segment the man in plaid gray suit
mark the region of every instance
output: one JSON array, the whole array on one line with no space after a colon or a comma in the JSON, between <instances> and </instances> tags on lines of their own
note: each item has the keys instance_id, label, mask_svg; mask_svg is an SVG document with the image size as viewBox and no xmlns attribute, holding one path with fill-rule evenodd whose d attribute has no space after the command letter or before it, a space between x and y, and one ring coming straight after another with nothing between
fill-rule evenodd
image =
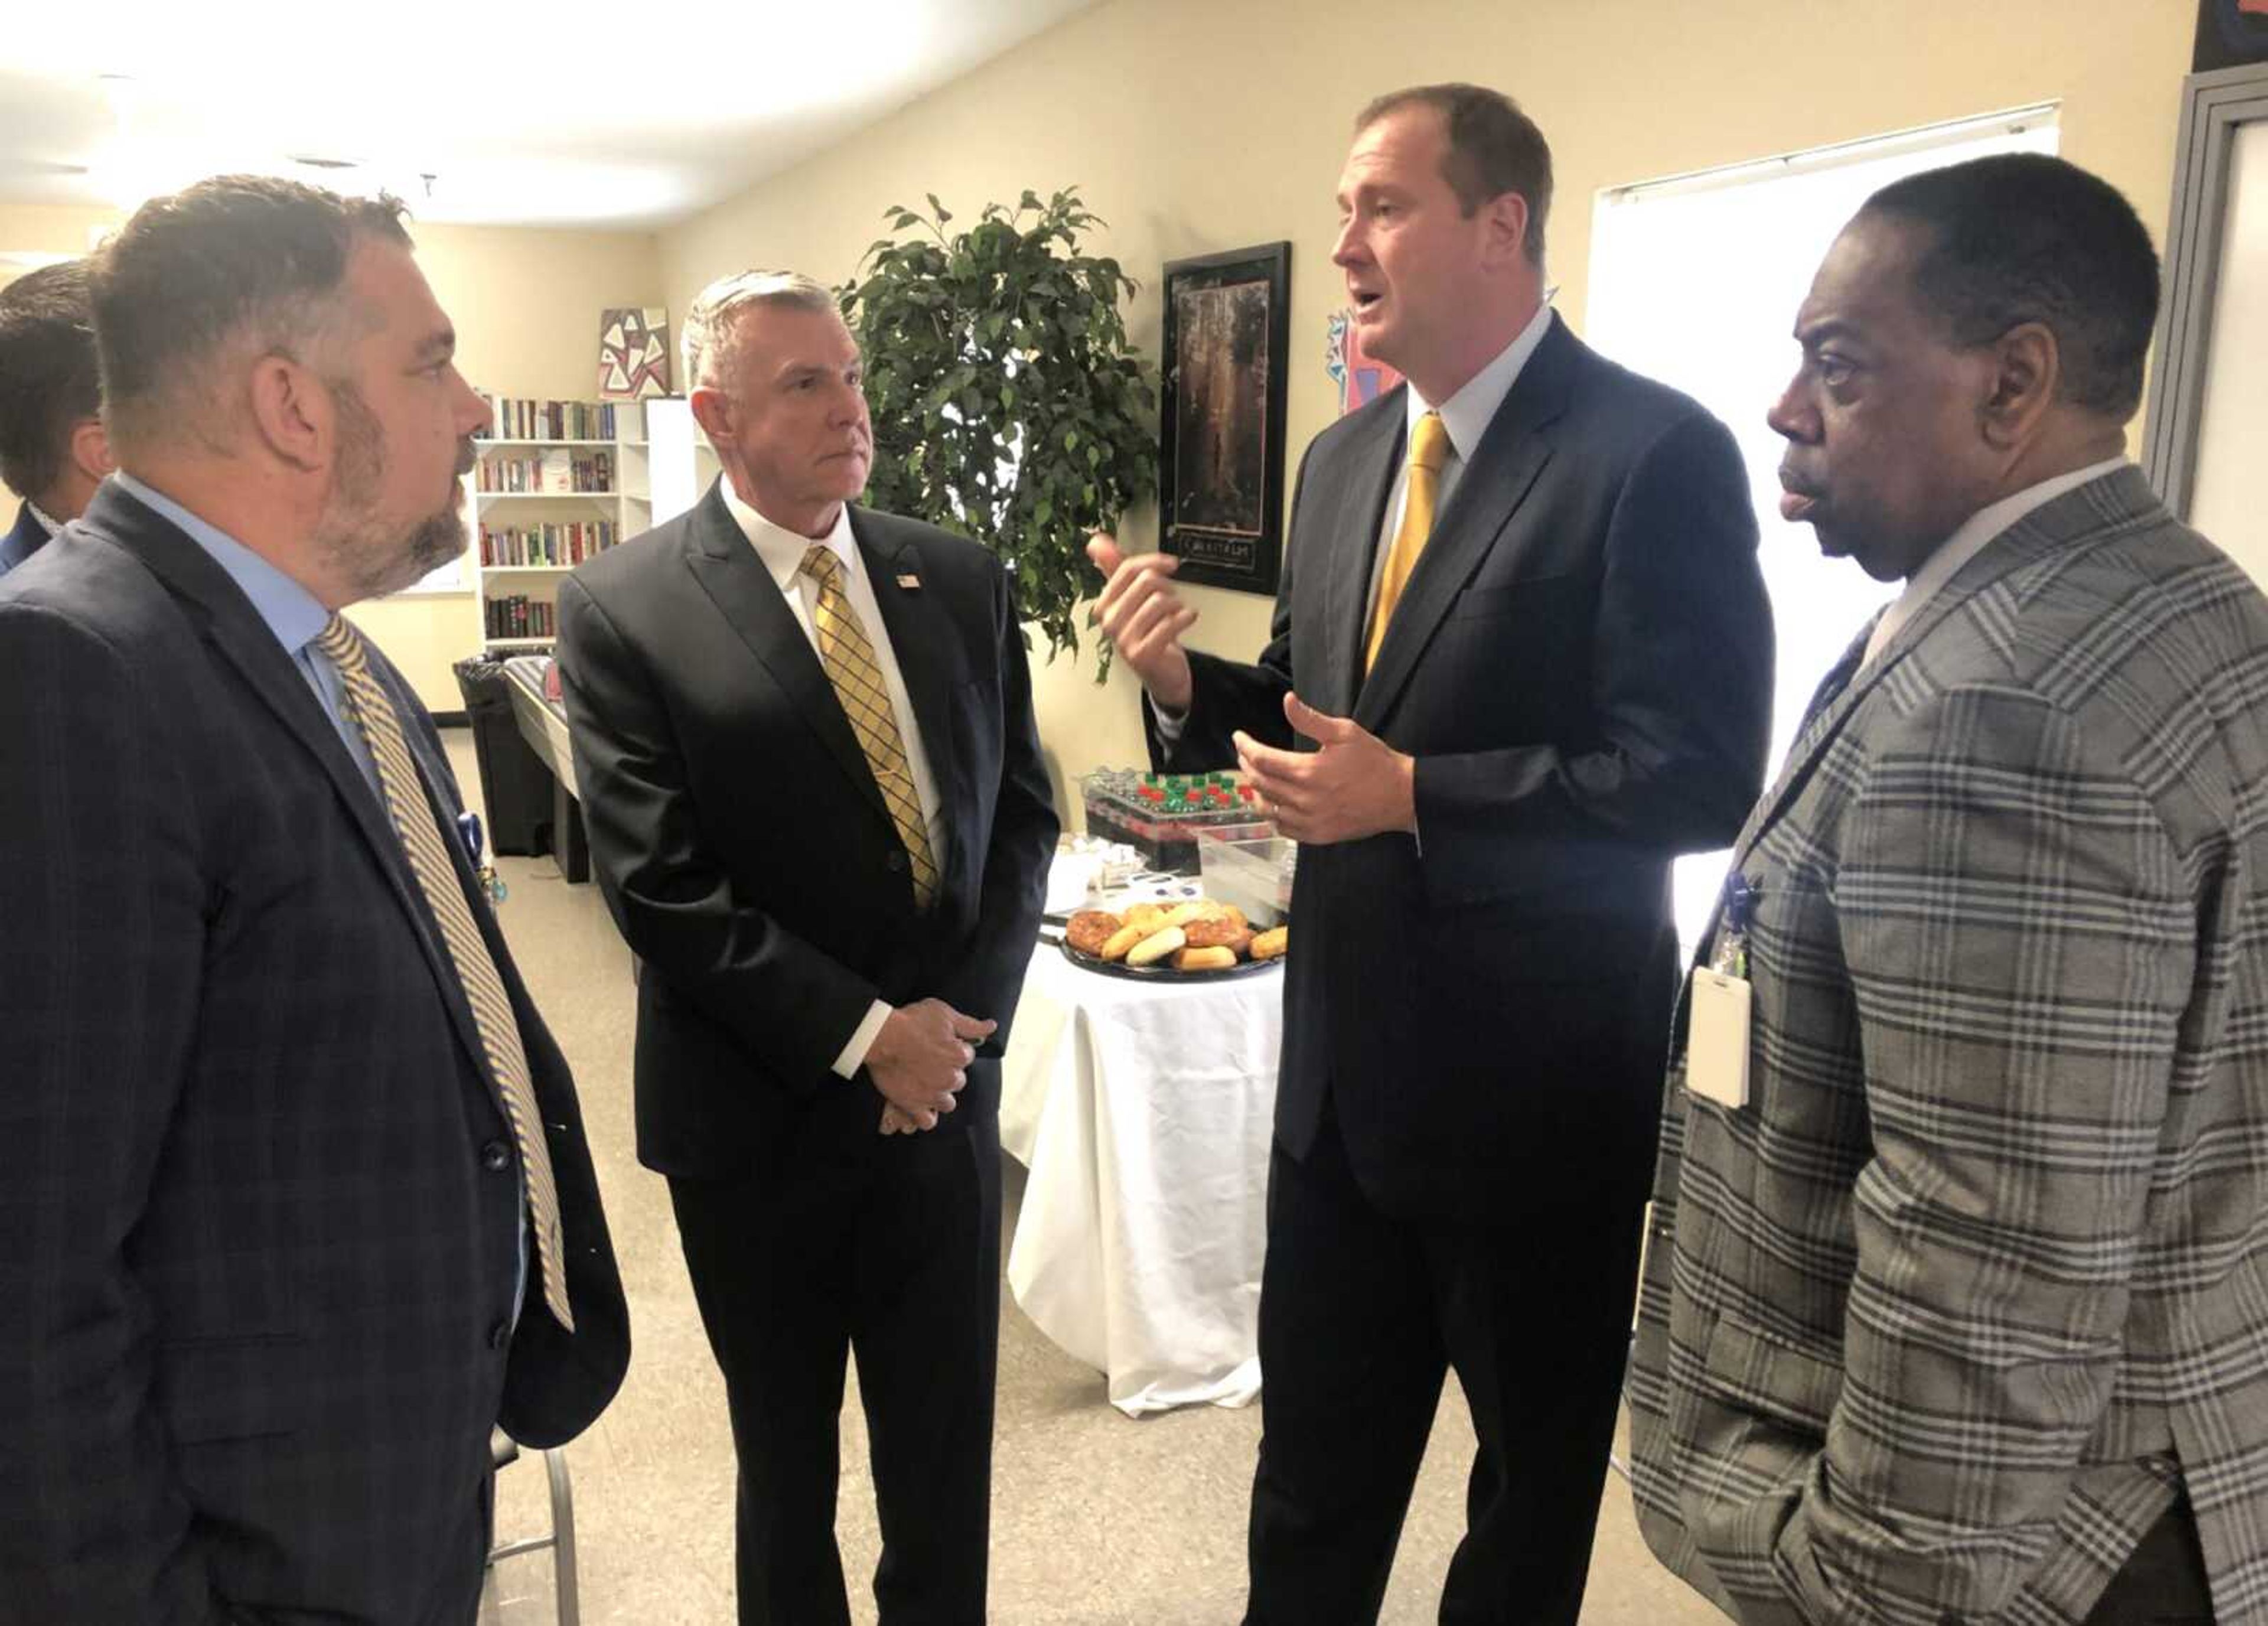
<instances>
[{"instance_id":1,"label":"man in plaid gray suit","mask_svg":"<svg viewBox=\"0 0 2268 1626\"><path fill-rule=\"evenodd\" d=\"M1903 180L1874 195L1830 250L1795 324L1803 360L1770 421L1787 440L1783 511L1877 578L1909 585L1837 668L1737 844L1727 894L1678 1017L1629 1399L1639 1522L1658 1556L1743 1622L2268 1621L2268 603L2228 557L2172 518L2122 453L2157 304L2157 267L2143 226L2114 189L2059 159L1990 158Z\"/></svg>"}]
</instances>

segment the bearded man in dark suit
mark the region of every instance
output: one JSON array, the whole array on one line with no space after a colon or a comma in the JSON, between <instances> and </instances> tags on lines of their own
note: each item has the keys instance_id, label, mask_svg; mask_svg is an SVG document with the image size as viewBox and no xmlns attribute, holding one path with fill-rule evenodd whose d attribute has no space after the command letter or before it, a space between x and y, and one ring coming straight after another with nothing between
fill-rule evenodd
<instances>
[{"instance_id":1,"label":"bearded man in dark suit","mask_svg":"<svg viewBox=\"0 0 2268 1626\"><path fill-rule=\"evenodd\" d=\"M337 612L406 585L467 546L460 485L485 407L453 365L454 332L418 269L396 204L239 175L144 204L99 257L92 291L116 473L80 518L0 592L0 1620L56 1626L283 1619L464 1626L475 1615L490 1541L493 1429L547 1446L581 1431L613 1396L629 1360L627 1315L569 1071L525 992L458 835L459 799L431 723L399 674Z\"/></svg>"}]
</instances>

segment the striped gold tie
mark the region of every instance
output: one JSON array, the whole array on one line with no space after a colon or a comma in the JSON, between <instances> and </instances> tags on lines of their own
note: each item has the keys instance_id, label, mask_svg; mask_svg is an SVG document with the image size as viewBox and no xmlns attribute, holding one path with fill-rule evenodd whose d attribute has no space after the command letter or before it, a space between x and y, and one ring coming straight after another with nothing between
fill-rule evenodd
<instances>
[{"instance_id":1,"label":"striped gold tie","mask_svg":"<svg viewBox=\"0 0 2268 1626\"><path fill-rule=\"evenodd\" d=\"M1436 411L1423 415L1410 436L1406 497L1402 519L1389 548L1381 580L1366 648L1365 673L1374 664L1390 620L1432 528L1440 478L1451 448L1444 423Z\"/></svg>"},{"instance_id":2,"label":"striped gold tie","mask_svg":"<svg viewBox=\"0 0 2268 1626\"><path fill-rule=\"evenodd\" d=\"M312 645L331 661L342 680L349 707L376 766L389 817L445 943L473 1015L490 1070L520 1155L525 1194L539 1257L544 1300L563 1328L574 1330L567 1294L557 1190L519 1031L503 983L478 930L391 701L372 671L360 636L335 614Z\"/></svg>"},{"instance_id":3,"label":"striped gold tie","mask_svg":"<svg viewBox=\"0 0 2268 1626\"><path fill-rule=\"evenodd\" d=\"M926 909L937 894L939 875L905 747L874 651L843 589L841 561L829 547L814 544L806 553L800 569L818 583L819 593L814 617L823 666L852 727L909 858L917 902Z\"/></svg>"}]
</instances>

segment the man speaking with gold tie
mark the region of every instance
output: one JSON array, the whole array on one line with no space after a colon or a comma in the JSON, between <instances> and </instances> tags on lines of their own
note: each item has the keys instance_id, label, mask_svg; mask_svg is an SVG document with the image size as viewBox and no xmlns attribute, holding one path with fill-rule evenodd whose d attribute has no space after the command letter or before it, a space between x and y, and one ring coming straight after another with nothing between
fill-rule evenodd
<instances>
[{"instance_id":1,"label":"man speaking with gold tie","mask_svg":"<svg viewBox=\"0 0 2268 1626\"><path fill-rule=\"evenodd\" d=\"M884 1545L873 1586L883 1622L981 1622L985 1615L990 1443L998 1314L998 1059L1033 943L1057 826L1034 724L1025 652L1006 575L986 550L924 524L856 507L873 452L858 350L824 286L792 274L749 272L715 283L693 305L682 336L691 406L725 472L691 511L585 564L560 590L560 665L595 870L619 927L641 962L635 1085L639 1158L668 1179L695 1291L726 1387L739 1467L737 1561L740 1620L778 1626L848 1626L848 1604L834 1527L845 1356L856 1354Z\"/></svg>"},{"instance_id":2,"label":"man speaking with gold tie","mask_svg":"<svg viewBox=\"0 0 2268 1626\"><path fill-rule=\"evenodd\" d=\"M1265 1424L1252 1502L1248 1622L1308 1626L1374 1620L1447 1369L1457 1371L1476 1431L1466 1536L1451 1563L1440 1611L1444 1622L1573 1623L1579 1609L1624 1361L1676 955L1668 886L1673 857L1729 842L1759 785L1767 735L1772 639L1745 475L1730 433L1689 400L1599 358L1549 308L1543 261L1551 160L1541 132L1506 96L1480 87L1439 85L1386 95L1362 112L1340 184L1337 249L1364 348L1409 381L1323 431L1303 459L1270 643L1253 666L1182 649L1194 614L1170 589L1174 561L1096 541L1102 629L1145 684L1154 754L1176 769L1241 765L1301 852L1270 1176L1260 1335Z\"/></svg>"}]
</instances>

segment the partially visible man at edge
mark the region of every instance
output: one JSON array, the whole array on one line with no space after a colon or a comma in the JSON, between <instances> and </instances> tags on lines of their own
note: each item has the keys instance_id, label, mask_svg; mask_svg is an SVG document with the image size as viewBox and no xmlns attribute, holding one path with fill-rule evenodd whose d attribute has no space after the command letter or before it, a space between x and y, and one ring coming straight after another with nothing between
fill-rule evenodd
<instances>
[{"instance_id":1,"label":"partially visible man at edge","mask_svg":"<svg viewBox=\"0 0 2268 1626\"><path fill-rule=\"evenodd\" d=\"M99 379L89 297L87 261L74 259L27 272L0 290L0 479L23 498L12 529L0 539L0 577L26 562L64 524L77 517L113 466L99 413Z\"/></svg>"},{"instance_id":2,"label":"partially visible man at edge","mask_svg":"<svg viewBox=\"0 0 2268 1626\"><path fill-rule=\"evenodd\" d=\"M1784 514L1815 526L1822 548L1906 589L1834 667L1735 850L1729 902L1705 950L1726 980L1698 980L1673 1056L1629 1405L1641 1530L1669 1566L1749 1626L1933 1622L2240 1626L2268 1616L2268 601L2214 545L2174 519L2124 453L2124 427L2139 407L2160 283L2147 232L2114 188L2061 159L1998 156L1908 177L1874 195L1830 248L1794 324L1802 361L1769 421L1786 439Z\"/></svg>"}]
</instances>

